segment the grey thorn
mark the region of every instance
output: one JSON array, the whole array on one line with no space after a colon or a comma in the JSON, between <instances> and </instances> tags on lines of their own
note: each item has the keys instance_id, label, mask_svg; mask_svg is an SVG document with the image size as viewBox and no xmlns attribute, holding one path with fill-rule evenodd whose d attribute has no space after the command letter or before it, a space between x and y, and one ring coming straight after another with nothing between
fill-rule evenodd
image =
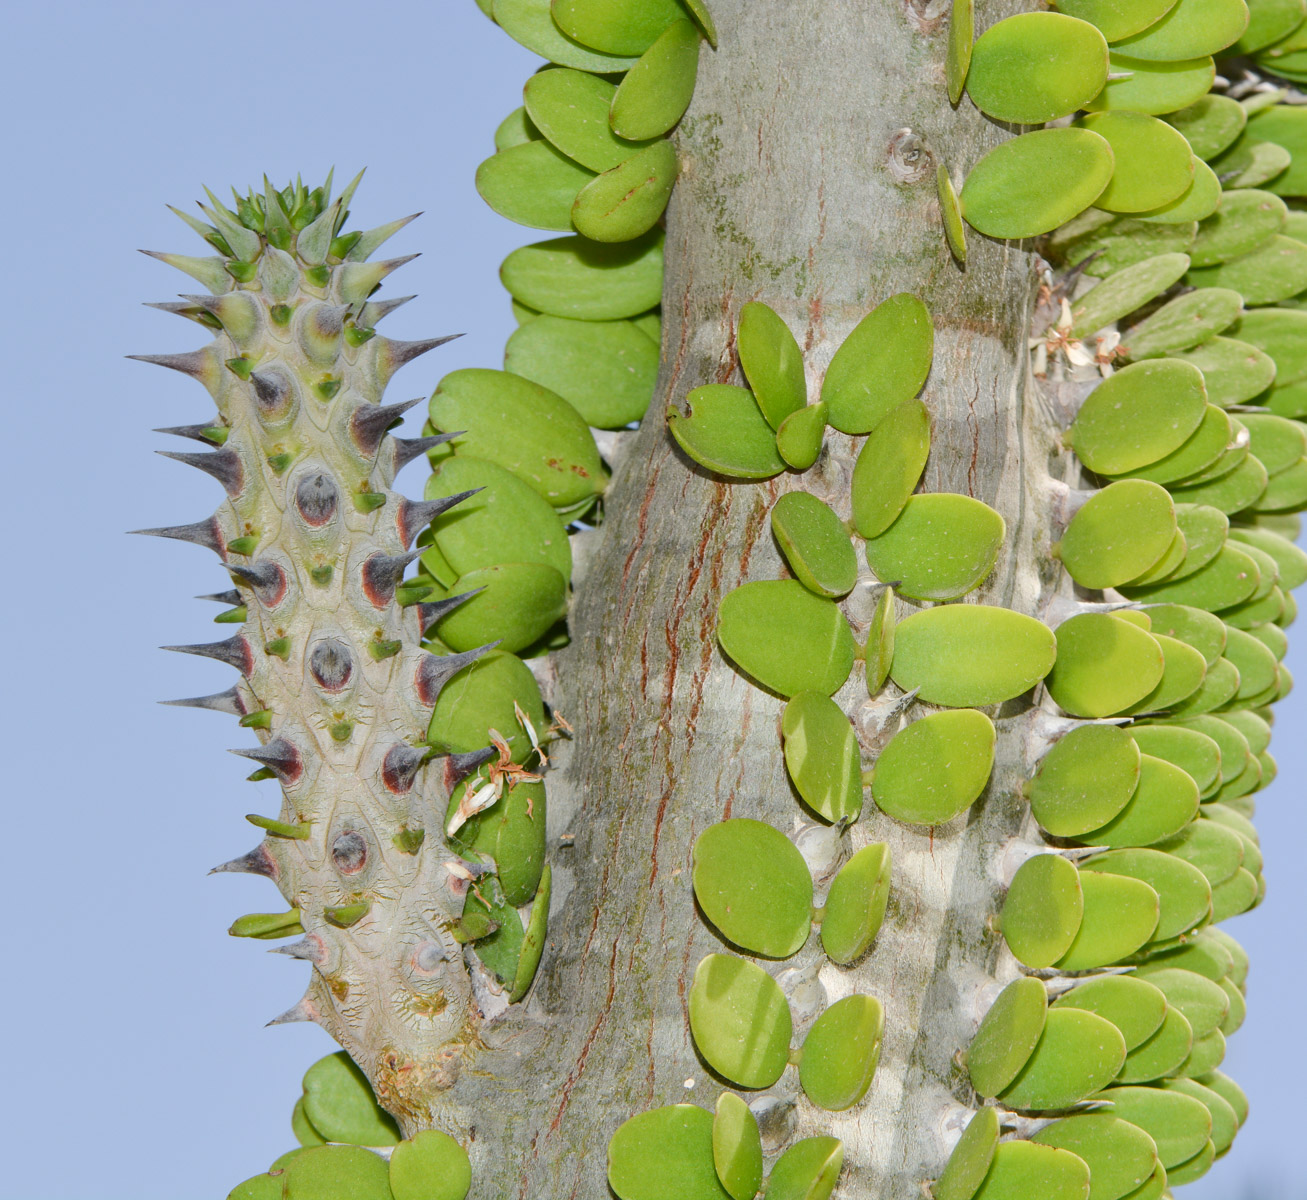
<instances>
[{"instance_id":1,"label":"grey thorn","mask_svg":"<svg viewBox=\"0 0 1307 1200\"><path fill-rule=\"evenodd\" d=\"M211 363L209 357L203 349L179 354L140 355L127 355L127 359L163 366L180 372L201 381Z\"/></svg>"},{"instance_id":2,"label":"grey thorn","mask_svg":"<svg viewBox=\"0 0 1307 1200\"><path fill-rule=\"evenodd\" d=\"M387 430L407 412L423 401L421 397L412 400L388 405L363 404L351 414L350 427L352 436L361 453L369 457L376 453Z\"/></svg>"},{"instance_id":3,"label":"grey thorn","mask_svg":"<svg viewBox=\"0 0 1307 1200\"><path fill-rule=\"evenodd\" d=\"M373 554L365 561L362 568L362 582L369 599L376 604L388 603L408 566L422 554L423 547L398 555Z\"/></svg>"},{"instance_id":4,"label":"grey thorn","mask_svg":"<svg viewBox=\"0 0 1307 1200\"><path fill-rule=\"evenodd\" d=\"M278 602L284 595L286 588L286 576L284 571L273 562L261 561L248 566L227 564L228 571L251 589L263 604L270 606ZM237 604L244 602L238 599Z\"/></svg>"},{"instance_id":5,"label":"grey thorn","mask_svg":"<svg viewBox=\"0 0 1307 1200\"><path fill-rule=\"evenodd\" d=\"M224 873L237 873L259 875L270 879L276 877L276 867L264 848L261 844L249 852L212 868L207 874Z\"/></svg>"},{"instance_id":6,"label":"grey thorn","mask_svg":"<svg viewBox=\"0 0 1307 1200\"><path fill-rule=\"evenodd\" d=\"M438 601L420 603L418 607L423 635L436 623L466 601L483 591L483 587Z\"/></svg>"},{"instance_id":7,"label":"grey thorn","mask_svg":"<svg viewBox=\"0 0 1307 1200\"><path fill-rule=\"evenodd\" d=\"M234 450L224 448L207 453L200 454L165 451L155 451L162 456L197 468L212 476L222 485L229 496L235 496L240 492L243 482L243 468L239 457Z\"/></svg>"},{"instance_id":8,"label":"grey thorn","mask_svg":"<svg viewBox=\"0 0 1307 1200\"><path fill-rule=\"evenodd\" d=\"M210 710L238 717L245 715L246 709L238 694L237 688L234 686L224 691L204 696L161 701L159 703L169 706L178 706Z\"/></svg>"},{"instance_id":9,"label":"grey thorn","mask_svg":"<svg viewBox=\"0 0 1307 1200\"><path fill-rule=\"evenodd\" d=\"M369 300L363 305L360 317L360 322L364 328L372 328L381 320L412 300L416 298L415 294L396 298L373 300Z\"/></svg>"},{"instance_id":10,"label":"grey thorn","mask_svg":"<svg viewBox=\"0 0 1307 1200\"><path fill-rule=\"evenodd\" d=\"M320 956L320 951L316 943L307 937L297 942L270 948L268 953L275 953L301 960L316 962Z\"/></svg>"},{"instance_id":11,"label":"grey thorn","mask_svg":"<svg viewBox=\"0 0 1307 1200\"><path fill-rule=\"evenodd\" d=\"M238 606L244 602L239 590L233 588L223 592L196 596L195 599L212 601L228 607Z\"/></svg>"},{"instance_id":12,"label":"grey thorn","mask_svg":"<svg viewBox=\"0 0 1307 1200\"><path fill-rule=\"evenodd\" d=\"M497 756L498 751L494 746L468 752L453 753L443 757L443 782L447 790L451 791L460 782L479 767Z\"/></svg>"},{"instance_id":13,"label":"grey thorn","mask_svg":"<svg viewBox=\"0 0 1307 1200\"><path fill-rule=\"evenodd\" d=\"M398 528L404 545L410 544L416 536L436 518L458 504L476 494L484 488L479 487L446 497L428 501L416 501L401 499L398 516Z\"/></svg>"},{"instance_id":14,"label":"grey thorn","mask_svg":"<svg viewBox=\"0 0 1307 1200\"><path fill-rule=\"evenodd\" d=\"M465 335L460 333L432 338L413 340L403 340L383 339L381 348L385 355L389 371L393 374L403 366L431 350Z\"/></svg>"},{"instance_id":15,"label":"grey thorn","mask_svg":"<svg viewBox=\"0 0 1307 1200\"><path fill-rule=\"evenodd\" d=\"M271 770L285 783L293 782L301 774L303 767L302 758L299 752L291 743L280 737L275 737L266 744L251 748L232 748L230 752L257 762Z\"/></svg>"},{"instance_id":16,"label":"grey thorn","mask_svg":"<svg viewBox=\"0 0 1307 1200\"><path fill-rule=\"evenodd\" d=\"M252 655L248 643L240 633L231 638L213 643L165 646L160 649L211 658L227 664L247 675L252 668Z\"/></svg>"},{"instance_id":17,"label":"grey thorn","mask_svg":"<svg viewBox=\"0 0 1307 1200\"><path fill-rule=\"evenodd\" d=\"M459 435L452 432L409 439L395 438L394 469L396 473L410 462L439 445L444 443Z\"/></svg>"},{"instance_id":18,"label":"grey thorn","mask_svg":"<svg viewBox=\"0 0 1307 1200\"><path fill-rule=\"evenodd\" d=\"M266 1027L298 1022L307 1022L315 1019L307 998L305 997L284 1012L268 1022Z\"/></svg>"},{"instance_id":19,"label":"grey thorn","mask_svg":"<svg viewBox=\"0 0 1307 1200\"><path fill-rule=\"evenodd\" d=\"M150 528L128 531L133 534L162 537L185 541L210 549L221 556L224 552L224 547L215 518L211 517L186 525Z\"/></svg>"},{"instance_id":20,"label":"grey thorn","mask_svg":"<svg viewBox=\"0 0 1307 1200\"><path fill-rule=\"evenodd\" d=\"M216 445L205 433L216 426L212 423L208 424L196 424L173 427L155 428L153 432L186 438L204 443L210 446Z\"/></svg>"},{"instance_id":21,"label":"grey thorn","mask_svg":"<svg viewBox=\"0 0 1307 1200\"><path fill-rule=\"evenodd\" d=\"M256 371L251 371L250 380L261 407L269 410L277 408L284 400L290 391L290 384L280 371Z\"/></svg>"},{"instance_id":22,"label":"grey thorn","mask_svg":"<svg viewBox=\"0 0 1307 1200\"><path fill-rule=\"evenodd\" d=\"M426 654L419 664L416 675L419 702L427 707L434 707L440 692L446 682L460 671L500 644L502 638L465 652L441 656Z\"/></svg>"}]
</instances>

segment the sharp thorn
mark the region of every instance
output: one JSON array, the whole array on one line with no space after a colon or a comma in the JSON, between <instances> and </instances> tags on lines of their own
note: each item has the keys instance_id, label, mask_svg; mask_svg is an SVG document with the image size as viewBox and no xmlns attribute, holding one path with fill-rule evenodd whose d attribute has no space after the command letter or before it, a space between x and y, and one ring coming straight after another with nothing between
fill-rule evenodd
<instances>
[{"instance_id":1,"label":"sharp thorn","mask_svg":"<svg viewBox=\"0 0 1307 1200\"><path fill-rule=\"evenodd\" d=\"M461 670L501 643L499 638L495 641L465 652L441 656L425 654L418 666L415 681L420 702L427 707L433 707L444 684Z\"/></svg>"},{"instance_id":2,"label":"sharp thorn","mask_svg":"<svg viewBox=\"0 0 1307 1200\"><path fill-rule=\"evenodd\" d=\"M362 584L366 595L376 608L384 608L393 599L396 588L409 564L419 557L423 550L419 548L396 556L373 554L364 562L362 570Z\"/></svg>"},{"instance_id":3,"label":"sharp thorn","mask_svg":"<svg viewBox=\"0 0 1307 1200\"><path fill-rule=\"evenodd\" d=\"M243 483L243 470L240 458L233 449L223 449L201 454L160 451L155 452L165 457L202 470L220 482L229 496L235 496L241 491Z\"/></svg>"},{"instance_id":4,"label":"sharp thorn","mask_svg":"<svg viewBox=\"0 0 1307 1200\"><path fill-rule=\"evenodd\" d=\"M253 668L253 656L249 644L241 633L223 641L203 644L177 645L161 647L166 650L211 658L226 663L248 676Z\"/></svg>"},{"instance_id":5,"label":"sharp thorn","mask_svg":"<svg viewBox=\"0 0 1307 1200\"><path fill-rule=\"evenodd\" d=\"M225 691L203 696L171 700L159 701L164 705L196 708L215 711L238 717L246 715L246 708L238 693L237 688L233 686Z\"/></svg>"},{"instance_id":6,"label":"sharp thorn","mask_svg":"<svg viewBox=\"0 0 1307 1200\"><path fill-rule=\"evenodd\" d=\"M484 588L477 589L438 601L420 603L418 607L423 635L442 618L467 600L480 593Z\"/></svg>"},{"instance_id":7,"label":"sharp thorn","mask_svg":"<svg viewBox=\"0 0 1307 1200\"><path fill-rule=\"evenodd\" d=\"M404 794L410 791L417 773L430 756L430 747L417 748L402 742L394 745L388 750L384 758L382 768L382 779L385 787L393 794Z\"/></svg>"},{"instance_id":8,"label":"sharp thorn","mask_svg":"<svg viewBox=\"0 0 1307 1200\"><path fill-rule=\"evenodd\" d=\"M483 764L495 758L498 752L496 748L492 746L475 751L456 753L443 757L442 768L442 780L447 790L451 791L461 781Z\"/></svg>"},{"instance_id":9,"label":"sharp thorn","mask_svg":"<svg viewBox=\"0 0 1307 1200\"><path fill-rule=\"evenodd\" d=\"M213 440L209 435L216 427L210 422L209 424L197 424L172 427L155 428L153 432L186 438L204 443L211 446L215 444Z\"/></svg>"},{"instance_id":10,"label":"sharp thorn","mask_svg":"<svg viewBox=\"0 0 1307 1200\"><path fill-rule=\"evenodd\" d=\"M196 596L195 599L212 601L228 607L238 606L243 603L243 599L239 591L235 588L222 592Z\"/></svg>"},{"instance_id":11,"label":"sharp thorn","mask_svg":"<svg viewBox=\"0 0 1307 1200\"><path fill-rule=\"evenodd\" d=\"M230 573L251 589L265 607L273 607L283 599L287 590L287 576L283 569L274 563L265 560L246 566L228 564L227 568Z\"/></svg>"},{"instance_id":12,"label":"sharp thorn","mask_svg":"<svg viewBox=\"0 0 1307 1200\"><path fill-rule=\"evenodd\" d=\"M180 372L203 382L212 363L209 356L203 349L180 354L138 355L127 355L127 359L163 366Z\"/></svg>"},{"instance_id":13,"label":"sharp thorn","mask_svg":"<svg viewBox=\"0 0 1307 1200\"><path fill-rule=\"evenodd\" d=\"M415 537L437 517L483 489L475 488L443 498L427 501L401 500L398 510L397 523L402 544L407 545L411 544Z\"/></svg>"},{"instance_id":14,"label":"sharp thorn","mask_svg":"<svg viewBox=\"0 0 1307 1200\"><path fill-rule=\"evenodd\" d=\"M188 525L152 528L129 531L134 534L162 537L185 541L205 547L225 558L225 549L216 519L211 517Z\"/></svg>"},{"instance_id":15,"label":"sharp thorn","mask_svg":"<svg viewBox=\"0 0 1307 1200\"><path fill-rule=\"evenodd\" d=\"M351 434L356 445L364 456L371 457L375 455L387 430L407 412L423 401L420 397L413 400L387 405L363 404L353 412L350 421Z\"/></svg>"},{"instance_id":16,"label":"sharp thorn","mask_svg":"<svg viewBox=\"0 0 1307 1200\"><path fill-rule=\"evenodd\" d=\"M315 938L306 937L298 942L270 948L269 952L285 955L292 958L316 963L320 961L322 956L321 944L319 940Z\"/></svg>"},{"instance_id":17,"label":"sharp thorn","mask_svg":"<svg viewBox=\"0 0 1307 1200\"><path fill-rule=\"evenodd\" d=\"M292 1007L268 1022L266 1028L282 1024L312 1021L316 1019L311 1003L305 997Z\"/></svg>"},{"instance_id":18,"label":"sharp thorn","mask_svg":"<svg viewBox=\"0 0 1307 1200\"><path fill-rule=\"evenodd\" d=\"M282 782L287 784L295 782L301 774L303 769L302 757L299 752L291 743L280 737L276 737L266 744L257 747L232 749L230 752L253 760L273 771Z\"/></svg>"},{"instance_id":19,"label":"sharp thorn","mask_svg":"<svg viewBox=\"0 0 1307 1200\"><path fill-rule=\"evenodd\" d=\"M276 864L262 844L245 854L213 868L207 874L224 873L237 873L258 875L273 879L277 877L278 872Z\"/></svg>"},{"instance_id":20,"label":"sharp thorn","mask_svg":"<svg viewBox=\"0 0 1307 1200\"><path fill-rule=\"evenodd\" d=\"M396 473L413 460L439 445L459 435L455 434L439 434L430 436L409 439L395 438L394 469Z\"/></svg>"}]
</instances>

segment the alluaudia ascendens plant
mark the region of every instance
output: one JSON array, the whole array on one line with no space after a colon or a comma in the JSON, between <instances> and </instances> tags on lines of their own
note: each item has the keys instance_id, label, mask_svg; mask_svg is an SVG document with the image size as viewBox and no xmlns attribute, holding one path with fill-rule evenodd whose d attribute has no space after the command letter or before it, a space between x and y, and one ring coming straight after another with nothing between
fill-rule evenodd
<instances>
[{"instance_id":1,"label":"alluaudia ascendens plant","mask_svg":"<svg viewBox=\"0 0 1307 1200\"><path fill-rule=\"evenodd\" d=\"M369 257L403 221L357 235L344 226L353 189L265 186L189 220L217 257L162 256L208 289L163 307L212 329L203 350L153 359L203 382L219 416L172 431L211 445L182 459L214 474L228 496L213 519L159 531L215 550L232 578L229 640L197 648L241 672L231 691L198 700L259 733L256 777L279 779L284 801L258 849L222 867L268 875L290 909L239 918L232 933L274 939L312 966L309 992L280 1019L318 1020L345 1049L310 1068L291 1123L301 1145L230 1193L239 1200L457 1200L466 1194L725 1200L929 1194L936 1200L1151 1200L1204 1173L1230 1148L1248 1103L1219 1063L1245 1012L1246 956L1219 924L1264 897L1252 797L1271 782L1270 708L1292 685L1282 661L1307 558L1294 544L1307 481L1307 106L1287 87L1307 76L1304 0L1066 0L1053 12L951 14L833 1L816 17L719 2L722 38L699 0L478 0L505 32L545 58L476 178L485 201L507 218L564 235L513 252L500 272L519 321L500 370L455 371L436 386L423 438L388 433L409 405L381 403L392 372L438 342L390 342L374 327L397 303L372 295L398 263ZM433 470L422 502L392 492L396 470L425 453ZM881 69L847 87L839 56L876 50ZM816 117L782 69L791 51L810 67ZM896 253L866 274L855 261L893 231ZM775 175L772 154L815 179ZM930 77L949 103L914 96Z\"/></svg>"}]
</instances>

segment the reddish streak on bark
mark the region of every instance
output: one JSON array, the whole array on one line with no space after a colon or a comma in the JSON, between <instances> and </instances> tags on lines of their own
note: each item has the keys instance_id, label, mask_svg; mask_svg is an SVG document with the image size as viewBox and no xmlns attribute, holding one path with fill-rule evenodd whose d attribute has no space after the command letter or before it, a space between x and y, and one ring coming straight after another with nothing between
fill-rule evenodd
<instances>
[{"instance_id":1,"label":"reddish streak on bark","mask_svg":"<svg viewBox=\"0 0 1307 1200\"><path fill-rule=\"evenodd\" d=\"M633 560L643 547L647 529L648 514L654 498L662 463L655 463L650 473L638 518L636 535L633 539L631 547L624 561L622 575L622 586L626 585Z\"/></svg>"},{"instance_id":2,"label":"reddish streak on bark","mask_svg":"<svg viewBox=\"0 0 1307 1200\"><path fill-rule=\"evenodd\" d=\"M588 1034L576 1062L562 1086L559 1106L549 1128L551 1135L557 1132L565 1110L570 1100L571 1091L585 1068L586 1061L591 1048L610 1011L616 988L616 973L615 968L618 945L614 940L609 966L609 985L606 1001ZM596 924L599 917L596 910Z\"/></svg>"}]
</instances>

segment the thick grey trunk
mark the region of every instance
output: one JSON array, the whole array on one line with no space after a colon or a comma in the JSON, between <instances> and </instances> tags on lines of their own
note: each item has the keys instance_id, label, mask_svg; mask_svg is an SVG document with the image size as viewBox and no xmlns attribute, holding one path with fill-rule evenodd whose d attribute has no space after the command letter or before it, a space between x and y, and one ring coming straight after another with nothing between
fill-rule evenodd
<instances>
[{"instance_id":1,"label":"thick grey trunk","mask_svg":"<svg viewBox=\"0 0 1307 1200\"><path fill-rule=\"evenodd\" d=\"M1054 455L1052 419L1027 398L1025 343L1035 280L1028 250L975 237L965 273L947 255L935 201L935 163L947 161L957 177L1004 134L965 103L949 108L943 78L946 19L888 0L830 0L802 6L777 0L714 0L722 46L704 54L697 93L679 138L685 169L668 217L664 368L650 416L621 460L606 504L606 521L579 570L570 647L557 658L554 701L577 731L550 784L552 823L574 836L570 848L552 849L556 896L549 947L528 1009L495 1030L459 1086L451 1121L476 1130L476 1195L551 1200L604 1196L605 1143L618 1123L644 1108L688 1099L710 1108L722 1087L697 1059L687 1027L686 997L693 966L721 943L696 915L689 872L691 844L703 827L732 815L756 817L791 832L801 815L783 767L778 725L782 702L748 684L722 657L714 637L718 601L740 582L784 574L766 519L778 494L802 485L846 515L855 441L832 432L817 468L759 485L721 482L689 463L671 444L662 415L698 383L739 380L732 333L741 304L762 298L788 321L807 352L813 393L836 346L870 307L899 290L919 294L934 313L937 354L924 397L934 417L934 445L923 488L971 494L996 508L1008 522L1000 565L976 599L1036 614L1047 569L1050 511L1042 481ZM827 965L815 937L797 958L769 969L818 968L829 1000L857 990L877 995L887 1008L885 1049L869 1098L843 1115L812 1109L790 1072L771 1093L785 1102L784 1136L833 1131L848 1144L842 1196L908 1198L946 1157L942 1126L970 1092L955 1057L971 1038L988 982L1015 970L986 921L995 910L998 850L1027 820L1016 788L1029 771L1030 718L1017 703L1000 713L998 759L991 786L967 816L929 832L897 824L869 807L845 839L845 850L879 839L892 843L895 868L889 915L871 954L850 970ZM852 715L867 701L860 665L838 698ZM857 589L847 608L855 624L868 618ZM983 14L985 25L1012 11L1006 2Z\"/></svg>"}]
</instances>

